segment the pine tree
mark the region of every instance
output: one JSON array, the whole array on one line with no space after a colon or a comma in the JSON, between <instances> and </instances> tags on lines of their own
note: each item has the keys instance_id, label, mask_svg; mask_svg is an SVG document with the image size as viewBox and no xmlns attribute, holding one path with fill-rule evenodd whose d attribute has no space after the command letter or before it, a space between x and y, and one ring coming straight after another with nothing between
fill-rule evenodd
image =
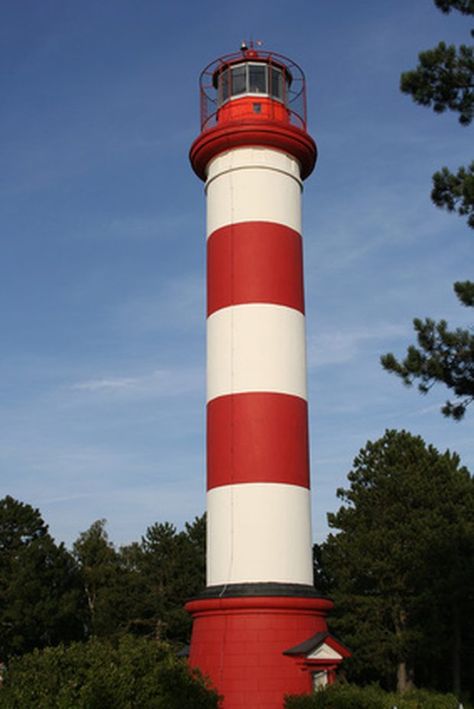
<instances>
[{"instance_id":1,"label":"pine tree","mask_svg":"<svg viewBox=\"0 0 474 709\"><path fill-rule=\"evenodd\" d=\"M391 352L381 357L381 364L387 371L397 374L408 387L419 380L418 388L421 393L427 393L437 382L445 385L456 395L454 401L447 401L441 410L443 414L456 420L462 419L468 406L474 399L474 334L468 329L457 328L451 331L444 320L437 322L429 318L424 319L416 318L413 322L418 344L408 347L406 358L400 362ZM440 42L437 48L419 53L419 64L416 69L402 74L400 85L402 91L411 95L414 101L422 105L431 107L438 113L450 110L458 113L460 123L467 127L474 117L474 49L465 45L457 47ZM433 175L432 199L435 205L467 217L468 226L474 229L474 160L466 167L460 167L454 174L446 166ZM466 15L474 16L474 0L434 0L437 7L445 13L456 10ZM454 283L454 289L460 302L467 307L474 307L474 282L467 281Z\"/></svg>"},{"instance_id":2,"label":"pine tree","mask_svg":"<svg viewBox=\"0 0 474 709\"><path fill-rule=\"evenodd\" d=\"M85 600L82 592L79 571L72 557L62 544L56 546L38 510L7 496L0 501L0 658L4 661L13 655L19 655L34 649L82 638L85 632Z\"/></svg>"},{"instance_id":3,"label":"pine tree","mask_svg":"<svg viewBox=\"0 0 474 709\"><path fill-rule=\"evenodd\" d=\"M440 42L437 47L420 53L418 66L413 70L405 72L401 75L400 84L401 91L412 96L413 100L420 105L432 107L435 112L440 113L450 110L458 114L459 123L464 126L470 125L474 116L474 48L463 44L458 47ZM445 166L433 176L432 200L438 206L468 217L468 224L474 228L474 161L467 166L459 168L454 174ZM474 2L470 0L435 0L435 4L443 11L447 13L454 9L466 15L474 15Z\"/></svg>"},{"instance_id":4,"label":"pine tree","mask_svg":"<svg viewBox=\"0 0 474 709\"><path fill-rule=\"evenodd\" d=\"M418 390L425 395L436 383L442 383L456 395L455 401L447 401L441 410L444 415L459 421L463 417L468 406L474 399L474 333L468 329L449 330L446 321L442 320L438 322L428 318L424 320L415 317L413 322L419 346L409 345L404 361L399 362L391 352L381 357L381 363L385 369L398 375L407 386L411 386L415 380L419 381ZM460 302L469 307L474 307L474 282L457 282L454 288Z\"/></svg>"},{"instance_id":5,"label":"pine tree","mask_svg":"<svg viewBox=\"0 0 474 709\"><path fill-rule=\"evenodd\" d=\"M321 548L322 565L329 582L329 592L336 602L335 629L353 651L353 658L347 666L352 678L363 683L382 680L386 688L404 691L414 682L443 690L452 689L459 694L462 675L466 684L469 680L471 635L468 622L474 596L474 482L456 454L447 451L442 454L418 437L404 431L391 431L375 442L369 442L359 453L348 476L349 488L337 490L342 505L336 513L328 515L329 525L333 531Z\"/></svg>"},{"instance_id":6,"label":"pine tree","mask_svg":"<svg viewBox=\"0 0 474 709\"><path fill-rule=\"evenodd\" d=\"M97 637L112 637L125 631L127 622L126 606L129 587L129 575L121 563L119 554L109 540L106 528L106 520L96 520L85 532L80 534L73 546L73 554L79 566L88 608L88 634Z\"/></svg>"}]
</instances>

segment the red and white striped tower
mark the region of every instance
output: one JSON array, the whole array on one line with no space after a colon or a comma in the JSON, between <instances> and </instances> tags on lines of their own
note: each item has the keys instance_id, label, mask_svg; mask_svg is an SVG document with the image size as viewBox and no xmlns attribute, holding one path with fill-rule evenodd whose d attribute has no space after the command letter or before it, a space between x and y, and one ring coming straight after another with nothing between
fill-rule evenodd
<instances>
[{"instance_id":1,"label":"red and white striped tower","mask_svg":"<svg viewBox=\"0 0 474 709\"><path fill-rule=\"evenodd\" d=\"M192 168L206 184L207 206L208 307L207 472L207 588L203 594L186 605L194 620L189 662L207 674L224 698L223 709L282 709L284 694L310 692L316 676L319 683L330 682L345 650L328 634L325 615L333 605L313 588L303 277L302 264L301 203L302 181L312 172L316 158L316 145L306 130L304 75L297 65L283 56L243 46L241 51L212 62L201 74L201 133L190 149Z\"/></svg>"}]
</instances>

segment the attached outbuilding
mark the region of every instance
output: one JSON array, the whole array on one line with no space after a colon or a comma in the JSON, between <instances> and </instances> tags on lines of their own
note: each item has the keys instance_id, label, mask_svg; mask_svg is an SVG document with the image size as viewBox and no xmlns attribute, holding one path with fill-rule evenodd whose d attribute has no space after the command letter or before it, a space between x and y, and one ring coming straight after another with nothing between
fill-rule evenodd
<instances>
[{"instance_id":1,"label":"attached outbuilding","mask_svg":"<svg viewBox=\"0 0 474 709\"><path fill-rule=\"evenodd\" d=\"M294 657L301 668L311 673L313 680L313 686L314 690L320 689L335 682L337 669L344 659L351 656L351 651L328 632L318 632L305 641L295 646L290 648L282 654Z\"/></svg>"}]
</instances>

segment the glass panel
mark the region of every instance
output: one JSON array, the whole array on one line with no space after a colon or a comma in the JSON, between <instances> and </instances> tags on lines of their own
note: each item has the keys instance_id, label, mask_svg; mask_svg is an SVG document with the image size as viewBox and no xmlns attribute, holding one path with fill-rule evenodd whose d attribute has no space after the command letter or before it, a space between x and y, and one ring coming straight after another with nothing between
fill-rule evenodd
<instances>
[{"instance_id":1,"label":"glass panel","mask_svg":"<svg viewBox=\"0 0 474 709\"><path fill-rule=\"evenodd\" d=\"M227 69L220 74L219 79L219 93L218 97L219 103L223 103L228 99L230 94L229 89L229 70Z\"/></svg>"},{"instance_id":2,"label":"glass panel","mask_svg":"<svg viewBox=\"0 0 474 709\"><path fill-rule=\"evenodd\" d=\"M266 79L267 77L266 66L264 65L249 64L249 92L254 93L267 93Z\"/></svg>"},{"instance_id":3,"label":"glass panel","mask_svg":"<svg viewBox=\"0 0 474 709\"><path fill-rule=\"evenodd\" d=\"M232 87L231 94L234 95L240 94L246 92L246 65L240 65L232 68Z\"/></svg>"},{"instance_id":4,"label":"glass panel","mask_svg":"<svg viewBox=\"0 0 474 709\"><path fill-rule=\"evenodd\" d=\"M281 100L283 99L283 87L282 74L281 70L272 67L270 76L271 80L270 93L272 96Z\"/></svg>"}]
</instances>

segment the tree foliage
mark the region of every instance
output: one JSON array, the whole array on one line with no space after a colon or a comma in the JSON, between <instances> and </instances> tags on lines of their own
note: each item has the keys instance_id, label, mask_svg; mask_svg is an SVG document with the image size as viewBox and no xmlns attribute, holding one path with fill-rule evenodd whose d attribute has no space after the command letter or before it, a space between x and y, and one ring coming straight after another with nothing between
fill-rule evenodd
<instances>
[{"instance_id":1,"label":"tree foliage","mask_svg":"<svg viewBox=\"0 0 474 709\"><path fill-rule=\"evenodd\" d=\"M13 655L25 653L35 648L84 638L85 605L78 570L73 558L62 545L55 544L38 510L7 496L0 501L0 659L5 660Z\"/></svg>"},{"instance_id":2,"label":"tree foliage","mask_svg":"<svg viewBox=\"0 0 474 709\"><path fill-rule=\"evenodd\" d=\"M7 661L11 656L25 654L35 649L90 637L116 639L128 634L168 640L179 647L188 642L192 623L183 604L205 587L205 547L206 525L204 516L197 518L180 532L170 523L157 523L148 528L140 543L134 543L117 550L108 538L105 520L97 520L74 542L72 555L62 544L57 547L38 511L10 497L0 500L0 660Z\"/></svg>"},{"instance_id":3,"label":"tree foliage","mask_svg":"<svg viewBox=\"0 0 474 709\"><path fill-rule=\"evenodd\" d=\"M121 634L125 628L127 620L126 606L128 605L129 577L121 562L121 558L110 541L105 528L106 520L96 520L89 529L79 535L73 546L73 553L81 572L81 577L88 608L88 635L99 637L111 637L117 634Z\"/></svg>"},{"instance_id":4,"label":"tree foliage","mask_svg":"<svg viewBox=\"0 0 474 709\"><path fill-rule=\"evenodd\" d=\"M405 359L400 362L391 352L381 357L382 366L388 371L397 374L407 386L411 386L417 380L420 393L426 394L436 383L442 383L451 390L456 397L454 401L447 401L441 409L444 415L459 420L464 416L466 409L474 399L474 333L468 329L458 328L450 331L445 320L437 322L428 318L424 320L415 317L413 322L419 346L409 345ZM460 302L469 307L474 306L474 283L468 281L455 283L455 290Z\"/></svg>"},{"instance_id":5,"label":"tree foliage","mask_svg":"<svg viewBox=\"0 0 474 709\"><path fill-rule=\"evenodd\" d=\"M351 684L336 684L316 693L311 696L290 696L286 698L285 709L416 709L423 707L431 709L459 709L459 700L453 695L440 694L423 690L416 690L402 694L389 693L374 685L362 688ZM468 705L464 705L464 709L468 709Z\"/></svg>"},{"instance_id":6,"label":"tree foliage","mask_svg":"<svg viewBox=\"0 0 474 709\"><path fill-rule=\"evenodd\" d=\"M126 635L116 645L106 640L93 639L86 643L75 643L67 647L61 646L34 652L12 661L9 665L4 686L0 691L0 707L7 709L69 709L73 707L79 709L181 709L188 706L197 709L218 709L218 695L203 681L198 672L192 671L182 662L175 658L168 645Z\"/></svg>"},{"instance_id":7,"label":"tree foliage","mask_svg":"<svg viewBox=\"0 0 474 709\"><path fill-rule=\"evenodd\" d=\"M435 48L424 51L419 54L419 64L415 69L402 73L399 86L403 92L408 94L420 105L432 107L435 112L439 113L450 110L458 114L458 119L461 125L468 126L472 121L474 114L474 47L463 45L457 47L440 42ZM454 174L446 166L434 174L431 197L435 205L467 217L468 224L474 229L474 162L465 167L460 167ZM446 13L454 9L466 15L474 15L474 2L470 0L434 0L437 7Z\"/></svg>"},{"instance_id":8,"label":"tree foliage","mask_svg":"<svg viewBox=\"0 0 474 709\"><path fill-rule=\"evenodd\" d=\"M405 72L401 75L400 86L402 92L410 94L415 102L421 105L432 107L435 112L440 113L448 109L459 114L459 122L463 125L469 125L474 115L474 57L473 48L463 45L458 48L453 45L447 46L444 42L440 42L434 49L427 50L419 54L419 66L414 70Z\"/></svg>"},{"instance_id":9,"label":"tree foliage","mask_svg":"<svg viewBox=\"0 0 474 709\"><path fill-rule=\"evenodd\" d=\"M184 608L184 603L191 597L198 594L205 587L205 517L197 518L192 524L186 524L184 531L178 532L175 526L168 523L157 523L148 528L139 546L135 550L135 563L142 580L142 592L138 614L142 617L143 628L150 634L180 642L187 642L191 628L191 620Z\"/></svg>"},{"instance_id":10,"label":"tree foliage","mask_svg":"<svg viewBox=\"0 0 474 709\"><path fill-rule=\"evenodd\" d=\"M464 14L470 15L474 14L474 0L435 0L436 6L443 12L447 14L453 9L457 10Z\"/></svg>"},{"instance_id":11,"label":"tree foliage","mask_svg":"<svg viewBox=\"0 0 474 709\"><path fill-rule=\"evenodd\" d=\"M0 708L39 707L65 709L74 706L86 708L218 706L201 683L198 693L185 667L172 658L164 637L175 647L189 640L190 622L182 608L185 601L204 587L205 517L200 517L180 531L168 523L151 524L140 542L117 550L108 538L103 519L96 522L76 539L73 556L55 546L38 511L8 497L0 504L0 611L2 659L7 660L6 688L0 692ZM329 519L333 533L316 551L315 566L319 589L336 599L335 629L355 653L346 670L352 680L383 682L388 689L395 684L397 668L404 667L406 680L413 676L423 686L451 687L450 671L460 679L472 657L473 631L467 622L474 597L474 502L472 480L453 453L441 454L410 434L391 431L381 440L367 445L355 460L348 489L338 491L343 507ZM85 644L71 642L86 633L91 638Z\"/></svg>"},{"instance_id":12,"label":"tree foliage","mask_svg":"<svg viewBox=\"0 0 474 709\"><path fill-rule=\"evenodd\" d=\"M409 386L418 380L418 390L425 395L436 383L443 383L456 396L453 401L448 400L441 409L443 414L456 420L462 419L468 406L474 399L474 333L469 329L458 328L450 331L445 320L437 322L429 318L424 319L417 318L413 320L418 346L409 345L405 359L399 361L392 352L381 356L382 367L402 378L403 383ZM420 63L416 69L402 74L400 86L402 91L411 95L414 101L422 105L430 106L438 113L448 109L457 112L461 125L469 125L474 115L474 48L461 45L458 49L441 42L436 48L419 53ZM431 197L435 205L467 217L468 226L474 229L474 160L466 167L460 167L454 174L446 166L433 175L433 185ZM466 15L474 15L474 0L435 0L436 6L446 14L455 9ZM474 283L467 281L453 284L456 294L461 303L469 307L474 307Z\"/></svg>"},{"instance_id":13,"label":"tree foliage","mask_svg":"<svg viewBox=\"0 0 474 709\"><path fill-rule=\"evenodd\" d=\"M456 212L462 216L467 216L467 222L470 227L474 229L474 160L468 167L460 167L454 175L448 168L444 167L433 175L433 187L431 195L432 200L436 206L446 209L451 212Z\"/></svg>"},{"instance_id":14,"label":"tree foliage","mask_svg":"<svg viewBox=\"0 0 474 709\"><path fill-rule=\"evenodd\" d=\"M336 603L334 626L354 653L347 666L351 678L361 682L382 681L387 689L405 690L414 679L422 686L432 686L441 690L460 688L461 676L467 682L472 644L472 629L463 626L461 618L468 618L474 595L474 483L467 470L461 466L458 456L448 451L442 454L421 439L406 432L387 431L383 437L360 451L348 476L350 486L336 492L343 504L336 513L328 515L329 527L334 530L321 548L322 563L329 581L329 590Z\"/></svg>"},{"instance_id":15,"label":"tree foliage","mask_svg":"<svg viewBox=\"0 0 474 709\"><path fill-rule=\"evenodd\" d=\"M95 521L89 529L81 534L73 547L75 557L80 567L89 611L89 633L98 637L117 637L126 633L163 639L182 644L188 641L192 621L184 608L185 601L205 587L205 516L198 518L191 524L187 523L184 530L178 532L175 526L169 523L155 523L148 528L140 543L133 543L117 551L108 539L104 520Z\"/></svg>"}]
</instances>

